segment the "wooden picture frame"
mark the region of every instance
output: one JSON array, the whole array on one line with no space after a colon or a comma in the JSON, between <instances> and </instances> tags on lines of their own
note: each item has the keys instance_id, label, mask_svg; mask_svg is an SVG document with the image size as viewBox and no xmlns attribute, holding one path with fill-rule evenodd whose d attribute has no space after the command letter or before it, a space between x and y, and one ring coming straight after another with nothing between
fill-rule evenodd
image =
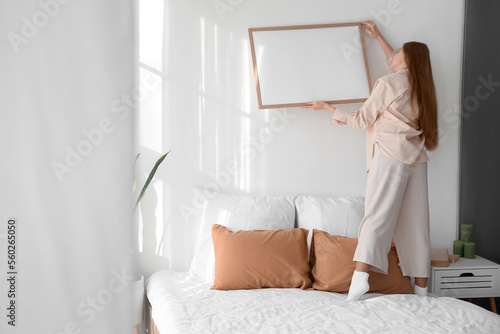
<instances>
[{"instance_id":1,"label":"wooden picture frame","mask_svg":"<svg viewBox=\"0 0 500 334\"><path fill-rule=\"evenodd\" d=\"M369 97L372 87L367 59L361 22L345 23L292 26L257 28L249 28L249 34L258 101L260 109L295 107L303 105L307 102L320 100L332 104L363 102Z\"/></svg>"}]
</instances>

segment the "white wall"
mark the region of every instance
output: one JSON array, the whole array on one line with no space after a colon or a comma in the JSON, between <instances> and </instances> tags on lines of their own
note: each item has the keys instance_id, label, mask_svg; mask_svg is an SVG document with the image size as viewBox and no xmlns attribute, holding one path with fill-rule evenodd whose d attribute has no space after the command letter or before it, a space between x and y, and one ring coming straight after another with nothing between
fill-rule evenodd
<instances>
[{"instance_id":1,"label":"white wall","mask_svg":"<svg viewBox=\"0 0 500 334\"><path fill-rule=\"evenodd\" d=\"M113 103L132 91L134 83L134 9L132 1L114 0L62 1L25 0L0 2L0 56L0 88L1 94L0 149L2 156L0 167L0 255L3 269L0 290L2 294L2 317L0 333L80 333L84 334L125 333L131 330L131 309L128 276L120 274L126 266L132 240L132 199L130 193L133 177L133 110L129 108L127 117L112 110ZM17 219L15 267L9 270L17 272L15 296L6 297L11 285L7 281L7 220L10 216ZM7 303L15 301L17 315L15 327L7 324Z\"/></svg>"},{"instance_id":2,"label":"white wall","mask_svg":"<svg viewBox=\"0 0 500 334\"><path fill-rule=\"evenodd\" d=\"M163 70L168 74L163 86L162 146L173 151L157 174L162 186L158 189L164 205L159 222L163 221L164 238L163 251L173 269L187 269L193 252L195 214L199 211L199 196L195 196L194 187L207 187L230 193L262 195L305 194L324 196L363 196L367 175L365 171L365 131L331 124L331 114L326 111L313 111L297 108L266 110L258 110L247 28L256 27L348 22L373 19L390 44L396 49L407 41L415 40L427 43L430 49L440 112L440 126L443 137L437 150L429 153L429 178L431 209L432 247L450 248L457 232L457 201L459 125L458 117L443 119L444 112L460 102L463 1L397 1L375 0L338 1L327 0L193 1L166 1L165 18ZM366 36L370 70L373 82L382 75L390 72L382 50L376 42ZM236 175L228 177L228 164L237 167ZM341 106L354 112L361 103ZM146 236L144 242L156 244L153 236Z\"/></svg>"}]
</instances>

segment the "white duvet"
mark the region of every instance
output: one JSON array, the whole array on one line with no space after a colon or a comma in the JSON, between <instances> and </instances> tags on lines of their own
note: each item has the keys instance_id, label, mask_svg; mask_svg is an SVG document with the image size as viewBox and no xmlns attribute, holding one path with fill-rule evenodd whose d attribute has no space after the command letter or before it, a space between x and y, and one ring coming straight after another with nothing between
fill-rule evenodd
<instances>
[{"instance_id":1,"label":"white duvet","mask_svg":"<svg viewBox=\"0 0 500 334\"><path fill-rule=\"evenodd\" d=\"M280 333L446 333L480 333L491 334L500 333L500 316L467 302L447 297L419 297L415 295L393 295L367 294L361 302L347 302L344 294L316 291L305 291L298 289L269 289L226 291L209 290L211 284L202 282L189 276L188 272L176 272L168 270L162 270L152 275L147 283L147 295L153 307L153 318L161 334L182 333L263 333L267 334Z\"/></svg>"}]
</instances>

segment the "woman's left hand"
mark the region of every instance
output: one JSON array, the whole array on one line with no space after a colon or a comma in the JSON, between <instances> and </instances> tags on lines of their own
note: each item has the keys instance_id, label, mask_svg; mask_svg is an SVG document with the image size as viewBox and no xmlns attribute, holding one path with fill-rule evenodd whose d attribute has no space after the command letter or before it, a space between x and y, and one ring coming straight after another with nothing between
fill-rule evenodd
<instances>
[{"instance_id":1,"label":"woman's left hand","mask_svg":"<svg viewBox=\"0 0 500 334\"><path fill-rule=\"evenodd\" d=\"M299 107L304 108L306 108L314 110L327 110L333 113L335 111L335 107L334 107L323 101L316 101L312 102L308 102L304 105Z\"/></svg>"}]
</instances>

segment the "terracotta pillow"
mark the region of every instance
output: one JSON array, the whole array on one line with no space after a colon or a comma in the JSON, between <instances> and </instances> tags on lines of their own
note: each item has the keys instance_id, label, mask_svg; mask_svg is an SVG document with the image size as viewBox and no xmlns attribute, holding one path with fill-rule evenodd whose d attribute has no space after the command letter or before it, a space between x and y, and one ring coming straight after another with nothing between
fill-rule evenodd
<instances>
[{"instance_id":1,"label":"terracotta pillow","mask_svg":"<svg viewBox=\"0 0 500 334\"><path fill-rule=\"evenodd\" d=\"M331 235L326 232L314 229L311 250L311 258L310 260L311 272L314 282L312 287L317 290L329 291L343 293L348 293L352 276L355 268L355 262L353 262L354 253L357 246L357 239ZM369 277L370 293L399 294L414 294L410 278L403 276L398 264L398 258L394 242L389 253L389 266L387 275L369 270Z\"/></svg>"},{"instance_id":2,"label":"terracotta pillow","mask_svg":"<svg viewBox=\"0 0 500 334\"><path fill-rule=\"evenodd\" d=\"M239 230L235 232L221 225L216 224L212 226L212 237L215 254L215 276L214 283L211 289L224 290L270 288L299 288L304 289L311 288L311 281L309 277L309 271L307 237L308 230L300 228L288 230Z\"/></svg>"}]
</instances>

